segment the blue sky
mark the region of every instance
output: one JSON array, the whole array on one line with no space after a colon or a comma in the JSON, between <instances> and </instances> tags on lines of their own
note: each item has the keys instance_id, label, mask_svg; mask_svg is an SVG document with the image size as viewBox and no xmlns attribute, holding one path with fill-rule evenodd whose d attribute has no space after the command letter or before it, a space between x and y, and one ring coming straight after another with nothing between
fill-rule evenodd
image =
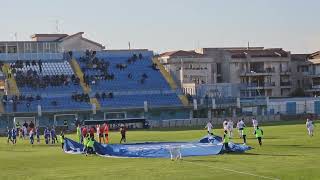
<instances>
[{"instance_id":1,"label":"blue sky","mask_svg":"<svg viewBox=\"0 0 320 180\"><path fill-rule=\"evenodd\" d=\"M281 47L294 53L309 53L320 49L320 10L320 1L315 0L196 0L91 0L11 0L1 1L0 10L1 23L0 30L0 40L13 40L16 32L19 40L26 40L34 33L56 33L55 21L59 20L61 32L71 34L81 31L86 32L85 36L102 43L108 48L114 49L127 48L129 40L134 48L148 48L158 52L181 49L191 49L202 47L245 46L249 40L251 46Z\"/></svg>"}]
</instances>

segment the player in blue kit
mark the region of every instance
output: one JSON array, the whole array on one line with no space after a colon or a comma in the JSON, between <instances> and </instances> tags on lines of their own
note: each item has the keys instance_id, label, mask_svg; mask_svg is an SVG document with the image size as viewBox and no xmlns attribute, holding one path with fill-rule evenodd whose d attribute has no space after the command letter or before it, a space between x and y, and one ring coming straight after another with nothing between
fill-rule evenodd
<instances>
[{"instance_id":1,"label":"player in blue kit","mask_svg":"<svg viewBox=\"0 0 320 180\"><path fill-rule=\"evenodd\" d=\"M37 139L37 143L40 144L40 131L38 127L36 127L35 134Z\"/></svg>"},{"instance_id":2,"label":"player in blue kit","mask_svg":"<svg viewBox=\"0 0 320 180\"><path fill-rule=\"evenodd\" d=\"M12 136L11 131L7 126L7 144L9 144L10 140L12 143Z\"/></svg>"},{"instance_id":3,"label":"player in blue kit","mask_svg":"<svg viewBox=\"0 0 320 180\"><path fill-rule=\"evenodd\" d=\"M32 128L31 131L29 133L30 144L33 145L34 143L34 131Z\"/></svg>"},{"instance_id":4,"label":"player in blue kit","mask_svg":"<svg viewBox=\"0 0 320 180\"><path fill-rule=\"evenodd\" d=\"M50 132L48 128L47 127L44 131L45 143L48 144L49 144L50 140Z\"/></svg>"},{"instance_id":5,"label":"player in blue kit","mask_svg":"<svg viewBox=\"0 0 320 180\"><path fill-rule=\"evenodd\" d=\"M50 132L51 138L51 143L54 144L58 141L57 138L56 133L54 128L53 126Z\"/></svg>"},{"instance_id":6,"label":"player in blue kit","mask_svg":"<svg viewBox=\"0 0 320 180\"><path fill-rule=\"evenodd\" d=\"M15 144L16 144L17 134L17 132L15 128L12 128L11 133L12 139L12 143Z\"/></svg>"}]
</instances>

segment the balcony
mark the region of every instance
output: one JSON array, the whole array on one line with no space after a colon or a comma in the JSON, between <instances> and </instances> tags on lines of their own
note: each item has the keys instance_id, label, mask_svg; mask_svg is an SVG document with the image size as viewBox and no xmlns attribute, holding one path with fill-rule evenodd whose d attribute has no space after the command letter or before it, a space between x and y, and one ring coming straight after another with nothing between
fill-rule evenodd
<instances>
[{"instance_id":1,"label":"balcony","mask_svg":"<svg viewBox=\"0 0 320 180\"><path fill-rule=\"evenodd\" d=\"M263 70L254 70L254 69L250 71L242 71L240 74L240 76L264 76L273 75L271 74L275 73L275 69L273 68L267 68Z\"/></svg>"},{"instance_id":2,"label":"balcony","mask_svg":"<svg viewBox=\"0 0 320 180\"><path fill-rule=\"evenodd\" d=\"M311 85L313 86L310 85L308 86L307 86L303 89L307 92L320 92L320 85Z\"/></svg>"},{"instance_id":3,"label":"balcony","mask_svg":"<svg viewBox=\"0 0 320 180\"><path fill-rule=\"evenodd\" d=\"M275 82L271 82L273 83L245 83L241 84L241 88L242 90L245 89L269 89L274 87L275 86Z\"/></svg>"},{"instance_id":4,"label":"balcony","mask_svg":"<svg viewBox=\"0 0 320 180\"><path fill-rule=\"evenodd\" d=\"M291 74L291 70L281 70L280 73L280 75L290 75Z\"/></svg>"},{"instance_id":5,"label":"balcony","mask_svg":"<svg viewBox=\"0 0 320 180\"><path fill-rule=\"evenodd\" d=\"M284 86L291 87L292 85L292 83L290 82L280 82L280 86Z\"/></svg>"},{"instance_id":6,"label":"balcony","mask_svg":"<svg viewBox=\"0 0 320 180\"><path fill-rule=\"evenodd\" d=\"M320 72L309 72L308 75L309 77L314 78L319 78L320 76Z\"/></svg>"}]
</instances>

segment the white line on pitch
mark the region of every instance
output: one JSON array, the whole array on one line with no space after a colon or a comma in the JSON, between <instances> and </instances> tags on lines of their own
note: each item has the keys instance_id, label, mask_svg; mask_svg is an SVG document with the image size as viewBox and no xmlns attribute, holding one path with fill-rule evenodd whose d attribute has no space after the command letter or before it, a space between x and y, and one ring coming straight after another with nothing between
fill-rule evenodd
<instances>
[{"instance_id":1,"label":"white line on pitch","mask_svg":"<svg viewBox=\"0 0 320 180\"><path fill-rule=\"evenodd\" d=\"M234 170L218 167L208 165L200 164L188 161L182 161L184 162L197 165L200 166L208 167L211 168L218 169L226 171L233 172L235 173L248 175L257 177L266 179L275 180L279 180L281 179L271 177L263 176L255 174L244 172Z\"/></svg>"}]
</instances>

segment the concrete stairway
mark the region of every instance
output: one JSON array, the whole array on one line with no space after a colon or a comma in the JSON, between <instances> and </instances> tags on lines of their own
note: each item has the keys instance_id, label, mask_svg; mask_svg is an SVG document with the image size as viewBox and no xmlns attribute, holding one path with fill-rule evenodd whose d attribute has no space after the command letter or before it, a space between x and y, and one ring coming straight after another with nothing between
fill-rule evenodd
<instances>
[{"instance_id":1,"label":"concrete stairway","mask_svg":"<svg viewBox=\"0 0 320 180\"><path fill-rule=\"evenodd\" d=\"M8 91L8 95L15 95L19 96L20 92L19 94L19 89L18 89L16 81L14 75L13 77L13 73L11 78L8 78L8 70L10 67L11 66L7 63L5 63L2 68L2 72L6 75L7 79Z\"/></svg>"},{"instance_id":2,"label":"concrete stairway","mask_svg":"<svg viewBox=\"0 0 320 180\"><path fill-rule=\"evenodd\" d=\"M170 74L166 71L164 67L158 60L154 58L153 61L153 63L155 63L159 69L161 73L165 79L168 83L172 90L177 90L178 87L176 83ZM187 99L185 95L180 95L177 97L179 97L183 105L186 106L189 104Z\"/></svg>"},{"instance_id":3,"label":"concrete stairway","mask_svg":"<svg viewBox=\"0 0 320 180\"><path fill-rule=\"evenodd\" d=\"M75 59L73 59L70 61L69 62L72 68L75 73L76 77L78 77L80 80L80 84L84 92L85 93L89 94L91 92L91 88L85 84L83 77L83 73L79 64L78 63ZM101 106L99 102L96 98L90 98L90 102L91 104L95 104L97 110L98 110L102 107Z\"/></svg>"}]
</instances>

